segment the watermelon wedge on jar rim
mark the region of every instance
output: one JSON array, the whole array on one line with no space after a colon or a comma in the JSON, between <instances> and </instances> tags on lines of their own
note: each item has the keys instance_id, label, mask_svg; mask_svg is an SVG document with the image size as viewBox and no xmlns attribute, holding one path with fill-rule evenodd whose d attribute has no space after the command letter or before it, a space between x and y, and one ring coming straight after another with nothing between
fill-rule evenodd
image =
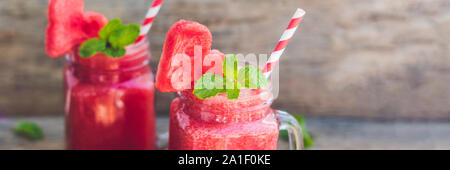
<instances>
[{"instance_id":1,"label":"watermelon wedge on jar rim","mask_svg":"<svg viewBox=\"0 0 450 170\"><path fill-rule=\"evenodd\" d=\"M166 38L159 64L156 79L156 87L162 92L177 92L192 89L194 84L195 80L199 78L205 73L212 72L210 73L222 74L222 65L225 55L218 50L211 50L212 42L213 41L211 32L206 26L192 21L180 20L171 27L168 32ZM190 67L186 67L185 63L190 63ZM185 74L186 71L191 71L191 74ZM201 72L196 66L201 66Z\"/></svg>"},{"instance_id":2,"label":"watermelon wedge on jar rim","mask_svg":"<svg viewBox=\"0 0 450 170\"><path fill-rule=\"evenodd\" d=\"M79 45L88 39L93 37L97 37L100 29L104 27L109 20L101 14L93 12L84 12L84 0L50 0L48 7L48 25L46 31L46 40L45 42L46 52L50 57L55 58L71 53L77 45Z\"/></svg>"}]
</instances>

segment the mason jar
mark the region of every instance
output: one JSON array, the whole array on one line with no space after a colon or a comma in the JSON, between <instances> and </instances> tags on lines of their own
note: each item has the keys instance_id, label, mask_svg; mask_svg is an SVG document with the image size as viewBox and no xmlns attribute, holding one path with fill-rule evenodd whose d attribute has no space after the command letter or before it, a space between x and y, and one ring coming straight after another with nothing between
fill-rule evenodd
<instances>
[{"instance_id":1,"label":"mason jar","mask_svg":"<svg viewBox=\"0 0 450 170\"><path fill-rule=\"evenodd\" d=\"M67 62L64 70L65 104L65 123L66 145L67 149L129 149L147 150L154 149L155 141L154 84L154 76L148 64L150 56L149 45L148 41L144 41L140 43L131 45L126 48L126 55L119 58L112 58L101 53L86 59L81 58L76 50L71 54L66 56Z\"/></svg>"},{"instance_id":2,"label":"mason jar","mask_svg":"<svg viewBox=\"0 0 450 170\"><path fill-rule=\"evenodd\" d=\"M177 98L171 103L169 144L169 149L178 150L276 150L279 136L279 130L287 130L289 135L290 144L290 149L302 149L302 132L300 126L294 117L285 112L271 109L271 105L273 100L273 96L270 89L242 89L238 100L228 100L226 94L220 94L214 97L203 100L196 97L191 91L179 92Z\"/></svg>"}]
</instances>

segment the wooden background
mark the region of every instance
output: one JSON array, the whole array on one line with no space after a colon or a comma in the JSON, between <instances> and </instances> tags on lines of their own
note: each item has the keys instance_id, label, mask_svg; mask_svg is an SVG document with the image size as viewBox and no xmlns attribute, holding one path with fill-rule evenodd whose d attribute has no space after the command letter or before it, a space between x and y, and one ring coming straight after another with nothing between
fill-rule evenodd
<instances>
[{"instance_id":1,"label":"wooden background","mask_svg":"<svg viewBox=\"0 0 450 170\"><path fill-rule=\"evenodd\" d=\"M214 37L214 47L226 53L268 53L272 50L296 7L303 8L308 12L300 30L292 41L281 61L280 96L273 107L309 115L317 115L393 119L403 118L410 119L450 119L450 1L446 0L320 0L315 1L309 0L167 0L164 5L151 32L152 52L152 67L156 68L166 32L173 23L180 19L196 20L206 25L212 30ZM49 59L44 52L47 0L0 0L0 116L63 115L62 80L62 69L65 59ZM128 23L140 23L151 0L86 0L87 9L103 13L110 19L120 17ZM175 94L157 94L156 101L158 115L168 114L169 103Z\"/></svg>"}]
</instances>

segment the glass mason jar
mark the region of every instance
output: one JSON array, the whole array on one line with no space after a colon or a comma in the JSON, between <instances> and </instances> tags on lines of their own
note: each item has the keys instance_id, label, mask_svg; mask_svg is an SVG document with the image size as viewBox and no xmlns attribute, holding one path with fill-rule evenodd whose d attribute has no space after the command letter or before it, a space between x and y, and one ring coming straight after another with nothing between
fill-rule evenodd
<instances>
[{"instance_id":1,"label":"glass mason jar","mask_svg":"<svg viewBox=\"0 0 450 170\"><path fill-rule=\"evenodd\" d=\"M171 105L170 122L169 149L178 150L276 150L279 136L279 130L287 130L289 135L290 145L290 149L294 149L298 150L303 148L303 141L301 128L297 121L292 116L285 112L274 110L270 108L273 100L273 96L269 89L259 89L255 90L243 89L238 100L230 100L223 94L203 100L198 99L192 92L182 92L178 93L178 98L174 99Z\"/></svg>"},{"instance_id":2,"label":"glass mason jar","mask_svg":"<svg viewBox=\"0 0 450 170\"><path fill-rule=\"evenodd\" d=\"M144 150L154 149L155 141L154 85L153 73L148 65L150 56L148 40L144 42L126 47L127 52L125 56L120 58L112 58L100 53L95 56L85 59L78 56L77 50L72 54L66 56L67 62L64 72L65 98L65 103L66 145L67 149L146 149Z\"/></svg>"}]
</instances>

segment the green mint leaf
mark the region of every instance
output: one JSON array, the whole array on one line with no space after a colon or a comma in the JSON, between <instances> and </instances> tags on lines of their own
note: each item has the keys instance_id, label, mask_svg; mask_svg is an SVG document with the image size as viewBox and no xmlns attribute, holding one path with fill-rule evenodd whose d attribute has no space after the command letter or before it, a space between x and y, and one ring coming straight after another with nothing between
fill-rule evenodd
<instances>
[{"instance_id":1,"label":"green mint leaf","mask_svg":"<svg viewBox=\"0 0 450 170\"><path fill-rule=\"evenodd\" d=\"M227 98L231 100L232 99L238 99L240 94L240 89L236 88L234 89L227 89L226 92L227 94Z\"/></svg>"},{"instance_id":2,"label":"green mint leaf","mask_svg":"<svg viewBox=\"0 0 450 170\"><path fill-rule=\"evenodd\" d=\"M125 25L125 26L117 30L113 31L110 35L108 39L108 41L114 49L115 48L121 48L129 45L134 43L137 39L139 35L140 31L140 29L139 25L133 24L128 24L130 25Z\"/></svg>"},{"instance_id":3,"label":"green mint leaf","mask_svg":"<svg viewBox=\"0 0 450 170\"><path fill-rule=\"evenodd\" d=\"M225 76L224 82L225 80L224 84L225 82L225 89L236 89L240 87L241 86L237 86L237 81L233 79L226 77Z\"/></svg>"},{"instance_id":4,"label":"green mint leaf","mask_svg":"<svg viewBox=\"0 0 450 170\"><path fill-rule=\"evenodd\" d=\"M240 94L240 90L237 82L238 68L238 60L236 56L231 54L232 55L227 55L224 61L223 66L223 73L225 76L225 78L227 98L231 100L232 99L238 99Z\"/></svg>"},{"instance_id":5,"label":"green mint leaf","mask_svg":"<svg viewBox=\"0 0 450 170\"><path fill-rule=\"evenodd\" d=\"M240 94L240 85L238 85L239 83L237 81L226 77L225 80L226 85L225 86L226 91L228 100L229 99L238 99Z\"/></svg>"},{"instance_id":6,"label":"green mint leaf","mask_svg":"<svg viewBox=\"0 0 450 170\"><path fill-rule=\"evenodd\" d=\"M211 73L207 73L202 76L195 84L193 94L195 94L198 98L203 100L207 98L216 96L218 94L226 92L226 91L223 84L224 80L222 76L213 74Z\"/></svg>"},{"instance_id":7,"label":"green mint leaf","mask_svg":"<svg viewBox=\"0 0 450 170\"><path fill-rule=\"evenodd\" d=\"M16 126L15 126L13 130L15 134L20 135L18 136L24 137L31 140L37 140L42 139L44 134L43 133L42 129L36 124L32 122L21 122Z\"/></svg>"},{"instance_id":8,"label":"green mint leaf","mask_svg":"<svg viewBox=\"0 0 450 170\"><path fill-rule=\"evenodd\" d=\"M139 36L140 30L140 26L135 24L123 25L121 19L114 19L109 21L106 26L101 29L98 34L101 39L95 38L89 40L83 43L79 51L79 55L83 58L87 58L92 56L98 53L98 52L102 52L107 55L113 58L121 57L125 55L126 53L125 47L132 44L136 41Z\"/></svg>"},{"instance_id":9,"label":"green mint leaf","mask_svg":"<svg viewBox=\"0 0 450 170\"><path fill-rule=\"evenodd\" d=\"M125 55L126 53L126 52L125 48L104 48L106 49L102 50L103 53L113 58L121 57Z\"/></svg>"},{"instance_id":10,"label":"green mint leaf","mask_svg":"<svg viewBox=\"0 0 450 170\"><path fill-rule=\"evenodd\" d=\"M106 42L103 40L95 38L94 38L86 41L82 44L79 50L79 55L83 58L87 58L92 56L105 49L106 47Z\"/></svg>"},{"instance_id":11,"label":"green mint leaf","mask_svg":"<svg viewBox=\"0 0 450 170\"><path fill-rule=\"evenodd\" d=\"M238 69L238 60L236 56L237 55L227 55L223 63L223 72L224 76L225 76L230 79L236 80L237 79Z\"/></svg>"},{"instance_id":12,"label":"green mint leaf","mask_svg":"<svg viewBox=\"0 0 450 170\"><path fill-rule=\"evenodd\" d=\"M249 65L251 66L246 66L240 69L238 73L237 80L240 85L244 88L253 89L257 89L266 86L268 81L262 73L259 68Z\"/></svg>"},{"instance_id":13,"label":"green mint leaf","mask_svg":"<svg viewBox=\"0 0 450 170\"><path fill-rule=\"evenodd\" d=\"M265 77L260 70L260 69L254 66L247 66L239 70L238 69L238 58L234 55L226 55L223 65L223 69L224 77L217 75L209 73L205 74L199 79L195 85L193 93L200 99L204 99L215 96L221 93L226 93L228 99L238 99L242 88L257 89L267 85L268 80Z\"/></svg>"},{"instance_id":14,"label":"green mint leaf","mask_svg":"<svg viewBox=\"0 0 450 170\"><path fill-rule=\"evenodd\" d=\"M101 29L99 33L99 35L103 40L108 41L108 39L111 34L111 33L115 31L123 28L122 21L119 19L114 19L110 21L109 21L106 26Z\"/></svg>"}]
</instances>

